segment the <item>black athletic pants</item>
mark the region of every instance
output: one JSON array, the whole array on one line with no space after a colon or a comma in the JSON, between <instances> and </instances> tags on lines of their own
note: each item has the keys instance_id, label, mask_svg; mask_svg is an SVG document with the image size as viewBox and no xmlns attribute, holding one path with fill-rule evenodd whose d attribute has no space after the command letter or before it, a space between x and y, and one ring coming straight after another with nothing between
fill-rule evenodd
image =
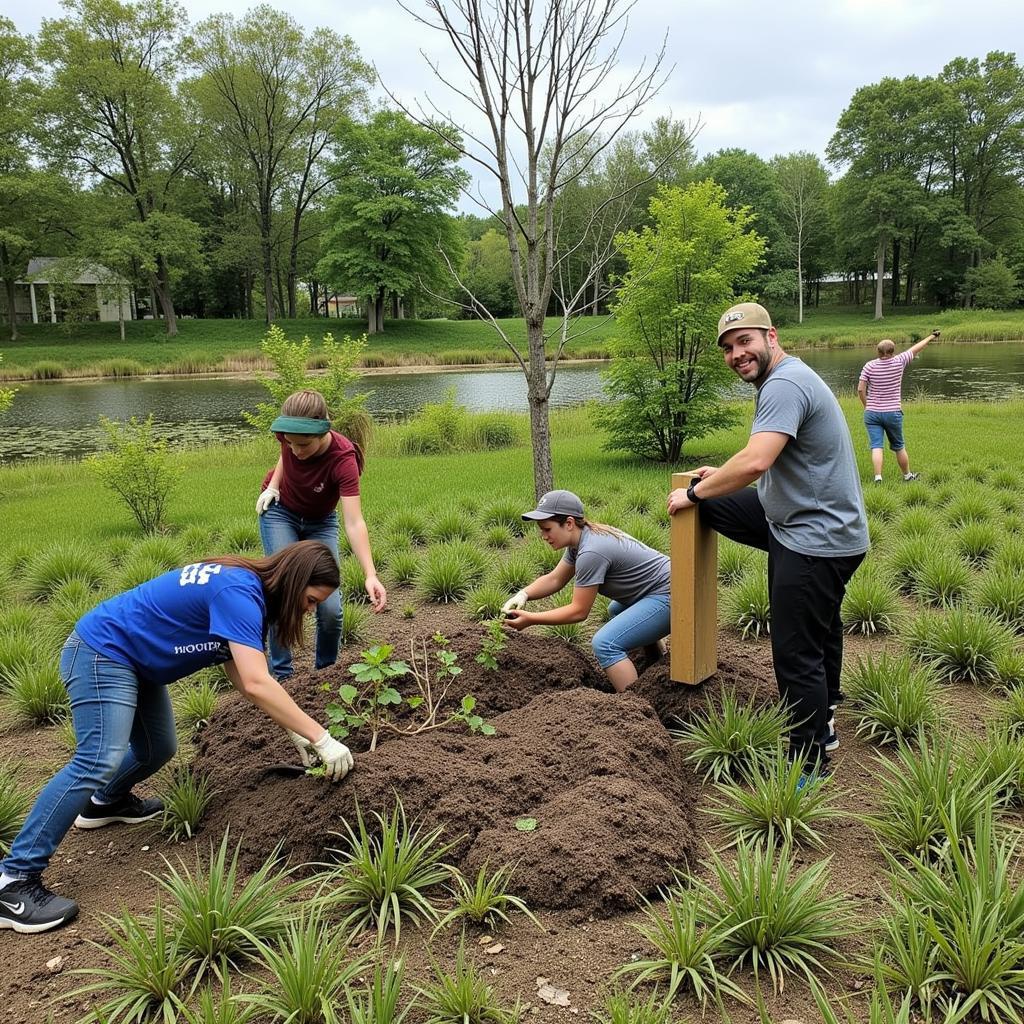
<instances>
[{"instance_id":1,"label":"black athletic pants","mask_svg":"<svg viewBox=\"0 0 1024 1024\"><path fill-rule=\"evenodd\" d=\"M755 488L746 488L731 495L703 500L698 507L702 522L737 542L768 551L768 581L771 612L771 638L774 668L781 697L791 709L790 756L807 755L812 761L827 762L823 743L827 734L828 708L841 700L840 682L843 648L841 608L846 586L865 555L822 557L803 555L783 546L771 533Z\"/></svg>"}]
</instances>

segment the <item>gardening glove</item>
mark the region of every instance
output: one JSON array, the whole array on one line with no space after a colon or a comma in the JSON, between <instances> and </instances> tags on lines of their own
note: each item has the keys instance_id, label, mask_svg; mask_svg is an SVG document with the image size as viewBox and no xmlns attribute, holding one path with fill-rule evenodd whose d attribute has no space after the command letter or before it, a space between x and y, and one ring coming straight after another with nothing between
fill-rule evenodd
<instances>
[{"instance_id":1,"label":"gardening glove","mask_svg":"<svg viewBox=\"0 0 1024 1024\"><path fill-rule=\"evenodd\" d=\"M279 501L280 495L279 489L269 485L258 497L256 503L256 511L258 515L262 515L275 503Z\"/></svg>"},{"instance_id":2,"label":"gardening glove","mask_svg":"<svg viewBox=\"0 0 1024 1024\"><path fill-rule=\"evenodd\" d=\"M506 615L510 612L523 609L529 599L525 590L520 590L502 605L501 610L502 614Z\"/></svg>"},{"instance_id":3,"label":"gardening glove","mask_svg":"<svg viewBox=\"0 0 1024 1024\"><path fill-rule=\"evenodd\" d=\"M349 748L334 738L325 730L323 734L312 746L324 766L327 778L333 782L340 781L353 768L353 758Z\"/></svg>"}]
</instances>

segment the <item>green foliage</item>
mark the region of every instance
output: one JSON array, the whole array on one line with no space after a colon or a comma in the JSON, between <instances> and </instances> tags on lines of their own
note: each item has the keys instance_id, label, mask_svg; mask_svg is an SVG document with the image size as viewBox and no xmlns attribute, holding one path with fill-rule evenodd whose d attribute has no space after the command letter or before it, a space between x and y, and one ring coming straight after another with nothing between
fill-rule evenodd
<instances>
[{"instance_id":1,"label":"green foliage","mask_svg":"<svg viewBox=\"0 0 1024 1024\"><path fill-rule=\"evenodd\" d=\"M1013 647L1014 635L1002 623L982 613L955 608L941 615L923 615L913 620L907 628L905 639L908 649L917 657L934 668L939 675L948 680L961 680L981 684L999 680L998 658Z\"/></svg>"},{"instance_id":2,"label":"green foliage","mask_svg":"<svg viewBox=\"0 0 1024 1024\"><path fill-rule=\"evenodd\" d=\"M718 554L718 579L724 586L733 586L740 582L754 566L755 560L753 549L724 537L719 539Z\"/></svg>"},{"instance_id":3,"label":"green foliage","mask_svg":"<svg viewBox=\"0 0 1024 1024\"><path fill-rule=\"evenodd\" d=\"M347 335L338 343L329 332L324 335L317 361L326 368L322 374L310 375L307 370L311 355L311 342L307 335L299 344L289 341L285 332L279 325L273 324L268 329L261 346L262 353L273 364L275 376L259 376L259 382L269 391L270 401L257 404L255 411L242 413L247 422L262 432L267 432L286 398L301 390L316 390L325 398L333 428L365 448L369 442L372 422L365 407L369 392L351 393L363 379L358 367L366 348L366 338L353 339Z\"/></svg>"},{"instance_id":4,"label":"green foliage","mask_svg":"<svg viewBox=\"0 0 1024 1024\"><path fill-rule=\"evenodd\" d=\"M1024 633L1024 572L1016 571L1004 566L995 566L979 580L976 586L973 603L978 610L994 617L1013 629L1018 633Z\"/></svg>"},{"instance_id":5,"label":"green foliage","mask_svg":"<svg viewBox=\"0 0 1024 1024\"><path fill-rule=\"evenodd\" d=\"M503 497L489 503L483 514L483 525L488 528L503 526L515 537L523 537L526 532L526 523L522 520L523 503L511 497Z\"/></svg>"},{"instance_id":6,"label":"green foliage","mask_svg":"<svg viewBox=\"0 0 1024 1024\"><path fill-rule=\"evenodd\" d=\"M582 647L586 645L587 633L585 622L569 622L559 624L547 625L542 628L544 635L561 640L573 646Z\"/></svg>"},{"instance_id":7,"label":"green foliage","mask_svg":"<svg viewBox=\"0 0 1024 1024\"><path fill-rule=\"evenodd\" d=\"M38 600L47 599L71 581L80 581L92 590L98 590L103 586L107 570L105 562L87 546L76 541L58 543L43 549L30 559L24 570L24 586L27 597Z\"/></svg>"},{"instance_id":8,"label":"green foliage","mask_svg":"<svg viewBox=\"0 0 1024 1024\"><path fill-rule=\"evenodd\" d=\"M845 631L851 634L871 635L894 632L900 608L899 595L883 574L865 567L855 574L847 586L841 613Z\"/></svg>"},{"instance_id":9,"label":"green foliage","mask_svg":"<svg viewBox=\"0 0 1024 1024\"><path fill-rule=\"evenodd\" d=\"M370 600L365 588L366 575L358 560L354 556L350 556L342 559L340 567L341 589L345 601L365 604Z\"/></svg>"},{"instance_id":10,"label":"green foliage","mask_svg":"<svg viewBox=\"0 0 1024 1024\"><path fill-rule=\"evenodd\" d=\"M457 508L449 507L435 512L431 519L428 531L428 537L432 542L441 543L452 541L468 541L474 539L477 533L476 524L471 516Z\"/></svg>"},{"instance_id":11,"label":"green foliage","mask_svg":"<svg viewBox=\"0 0 1024 1024\"><path fill-rule=\"evenodd\" d=\"M388 521L388 530L393 533L404 533L415 544L422 544L427 540L428 528L425 516L421 513L413 509L406 509L396 512Z\"/></svg>"},{"instance_id":12,"label":"green foliage","mask_svg":"<svg viewBox=\"0 0 1024 1024\"><path fill-rule=\"evenodd\" d=\"M932 551L919 565L915 573L914 592L918 598L926 604L946 608L957 604L965 598L972 580L971 567L956 553L940 548Z\"/></svg>"},{"instance_id":13,"label":"green foliage","mask_svg":"<svg viewBox=\"0 0 1024 1024\"><path fill-rule=\"evenodd\" d=\"M346 645L361 642L365 639L368 632L371 612L365 605L352 602L344 602L342 607L341 624L341 642Z\"/></svg>"},{"instance_id":14,"label":"green foliage","mask_svg":"<svg viewBox=\"0 0 1024 1024\"><path fill-rule=\"evenodd\" d=\"M1020 300L1022 293L1021 285L1016 272L1001 256L997 255L976 266L968 267L965 276L965 288L973 297L974 305L980 308L991 309L1007 309L1015 307Z\"/></svg>"},{"instance_id":15,"label":"green foliage","mask_svg":"<svg viewBox=\"0 0 1024 1024\"><path fill-rule=\"evenodd\" d=\"M460 544L446 543L432 546L418 564L417 585L428 600L445 603L462 600L472 586L478 583L484 571L476 552Z\"/></svg>"},{"instance_id":16,"label":"green foliage","mask_svg":"<svg viewBox=\"0 0 1024 1024\"><path fill-rule=\"evenodd\" d=\"M725 189L708 179L681 190L661 187L649 206L653 226L625 233L616 240L628 266L614 310L619 333L612 342L613 363L606 373L606 390L612 402L598 412L599 423L609 432L608 447L657 461L674 463L682 456L683 446L733 422L737 412L722 402L720 394L730 375L717 348L717 319L734 296L734 287L751 273L764 255L764 240L750 228L752 218L746 208L730 209Z\"/></svg>"},{"instance_id":17,"label":"green foliage","mask_svg":"<svg viewBox=\"0 0 1024 1024\"><path fill-rule=\"evenodd\" d=\"M340 684L338 692L339 701L328 704L326 709L331 735L344 740L354 730L368 725L371 730L371 750L375 749L379 733L391 716L392 710L402 704L403 697L393 684L410 672L410 666L405 662L391 658L395 650L392 645L375 645L361 653L361 661L350 666L348 672L358 685Z\"/></svg>"},{"instance_id":18,"label":"green foliage","mask_svg":"<svg viewBox=\"0 0 1024 1024\"><path fill-rule=\"evenodd\" d=\"M507 525L501 524L496 524L486 528L484 538L484 542L488 547L496 549L503 549L509 547L514 539L514 535Z\"/></svg>"},{"instance_id":19,"label":"green foliage","mask_svg":"<svg viewBox=\"0 0 1024 1024\"><path fill-rule=\"evenodd\" d=\"M153 418L151 413L143 422L134 417L124 424L101 417L100 421L106 435L106 451L89 458L88 463L102 483L116 494L127 507L141 528L148 533L156 532L164 525L168 501L180 478L180 470L173 463L165 441L157 439L153 432Z\"/></svg>"},{"instance_id":20,"label":"green foliage","mask_svg":"<svg viewBox=\"0 0 1024 1024\"><path fill-rule=\"evenodd\" d=\"M13 670L6 694L11 710L19 721L33 725L44 725L58 723L70 714L70 703L67 690L60 676L59 667L55 661L36 658L31 661L19 663Z\"/></svg>"},{"instance_id":21,"label":"green foliage","mask_svg":"<svg viewBox=\"0 0 1024 1024\"><path fill-rule=\"evenodd\" d=\"M845 669L843 685L850 707L857 712L857 732L868 740L882 744L913 741L918 734L934 732L943 719L935 694L936 678L930 669L915 663L909 656L884 652L858 659Z\"/></svg>"},{"instance_id":22,"label":"green foliage","mask_svg":"<svg viewBox=\"0 0 1024 1024\"><path fill-rule=\"evenodd\" d=\"M885 560L886 567L902 592L911 593L915 588L918 569L927 561L933 550L933 542L929 537L921 535L912 535L901 539L895 544Z\"/></svg>"},{"instance_id":23,"label":"green foliage","mask_svg":"<svg viewBox=\"0 0 1024 1024\"><path fill-rule=\"evenodd\" d=\"M994 523L987 521L965 523L954 532L955 547L963 557L976 566L981 566L989 561L998 547L1001 535L1001 531Z\"/></svg>"},{"instance_id":24,"label":"green foliage","mask_svg":"<svg viewBox=\"0 0 1024 1024\"><path fill-rule=\"evenodd\" d=\"M420 987L418 1005L425 1014L426 1024L514 1024L519 1016L518 1011L501 1006L493 991L466 956L464 946L461 942L449 971L432 962L433 980Z\"/></svg>"},{"instance_id":25,"label":"green foliage","mask_svg":"<svg viewBox=\"0 0 1024 1024\"><path fill-rule=\"evenodd\" d=\"M525 915L543 931L543 927L530 911L525 901L508 891L514 869L507 864L491 871L486 861L480 868L471 883L461 872L453 869L452 878L454 883L453 896L456 905L439 920L434 932L463 917L477 925L486 925L493 929L501 922L511 922L511 912L517 911Z\"/></svg>"},{"instance_id":26,"label":"green foliage","mask_svg":"<svg viewBox=\"0 0 1024 1024\"><path fill-rule=\"evenodd\" d=\"M500 620L496 617L487 622L485 633L481 641L481 649L474 660L488 671L498 671L498 657L507 645L507 639Z\"/></svg>"},{"instance_id":27,"label":"green foliage","mask_svg":"<svg viewBox=\"0 0 1024 1024\"><path fill-rule=\"evenodd\" d=\"M200 823L216 794L210 779L207 775L197 773L188 766L181 765L176 767L166 785L162 786L159 794L164 805L161 821L161 830L173 843L191 839L196 835Z\"/></svg>"},{"instance_id":28,"label":"green foliage","mask_svg":"<svg viewBox=\"0 0 1024 1024\"><path fill-rule=\"evenodd\" d=\"M416 822L409 822L400 801L388 817L375 813L376 825L372 834L361 812L357 811L355 828L345 821L345 849L337 851L339 863L320 877L317 900L325 909L339 910L345 914L343 929L362 930L373 926L381 936L394 927L394 942L398 944L402 924L409 921L418 926L420 920L436 923L440 914L428 891L449 879L449 870L442 860L456 843L441 843L443 828L426 829Z\"/></svg>"},{"instance_id":29,"label":"green foliage","mask_svg":"<svg viewBox=\"0 0 1024 1024\"><path fill-rule=\"evenodd\" d=\"M404 965L401 960L389 961L385 964L375 964L372 977L362 991L354 990L350 985L346 990L350 1024L402 1024L412 1006L410 1001L403 1010L398 1011L404 979Z\"/></svg>"},{"instance_id":30,"label":"green foliage","mask_svg":"<svg viewBox=\"0 0 1024 1024\"><path fill-rule=\"evenodd\" d=\"M420 563L420 556L414 551L394 551L388 561L388 566L387 570L392 580L399 586L408 586L414 583L418 575Z\"/></svg>"},{"instance_id":31,"label":"green foliage","mask_svg":"<svg viewBox=\"0 0 1024 1024\"><path fill-rule=\"evenodd\" d=\"M671 732L674 739L692 748L686 759L705 771L705 779L716 781L741 778L743 773L754 760L773 751L789 728L789 716L784 707L777 705L758 707L753 697L742 705L734 692L722 691L720 705L694 715L692 721Z\"/></svg>"},{"instance_id":32,"label":"green foliage","mask_svg":"<svg viewBox=\"0 0 1024 1024\"><path fill-rule=\"evenodd\" d=\"M225 978L224 982L220 987L207 986L200 991L199 1000L194 1009L187 1008L183 1009L181 1019L184 1024L252 1024L255 1008L245 1006L237 995L233 994L229 978Z\"/></svg>"},{"instance_id":33,"label":"green foliage","mask_svg":"<svg viewBox=\"0 0 1024 1024\"><path fill-rule=\"evenodd\" d=\"M174 687L172 698L177 721L186 731L198 731L206 726L215 709L219 693L218 685L206 675L183 682Z\"/></svg>"},{"instance_id":34,"label":"green foliage","mask_svg":"<svg viewBox=\"0 0 1024 1024\"><path fill-rule=\"evenodd\" d=\"M672 1001L662 998L660 992L652 991L644 1001L634 998L629 992L613 991L606 996L602 1007L593 1013L594 1019L601 1024L672 1024Z\"/></svg>"},{"instance_id":35,"label":"green foliage","mask_svg":"<svg viewBox=\"0 0 1024 1024\"><path fill-rule=\"evenodd\" d=\"M494 584L508 595L514 594L528 585L536 578L536 567L533 559L526 550L519 548L497 563L492 574Z\"/></svg>"},{"instance_id":36,"label":"green foliage","mask_svg":"<svg viewBox=\"0 0 1024 1024\"><path fill-rule=\"evenodd\" d=\"M486 584L468 591L465 600L465 607L470 618L476 621L494 620L500 613L500 609L508 598L508 592L501 587L491 584Z\"/></svg>"},{"instance_id":37,"label":"green foliage","mask_svg":"<svg viewBox=\"0 0 1024 1024\"><path fill-rule=\"evenodd\" d=\"M448 390L442 402L428 403L398 431L398 449L400 454L409 455L442 454L471 451L493 451L517 446L523 442L524 434L520 420L509 414L495 412L487 413L471 413L455 401L455 389Z\"/></svg>"},{"instance_id":38,"label":"green foliage","mask_svg":"<svg viewBox=\"0 0 1024 1024\"><path fill-rule=\"evenodd\" d=\"M726 622L739 630L743 639L756 639L771 632L771 608L766 574L756 572L742 577L738 583L725 593L723 603L723 615Z\"/></svg>"},{"instance_id":39,"label":"green foliage","mask_svg":"<svg viewBox=\"0 0 1024 1024\"><path fill-rule=\"evenodd\" d=\"M7 854L10 850L10 845L19 832L33 801L33 793L20 783L20 766L16 766L12 761L0 762L0 852Z\"/></svg>"}]
</instances>

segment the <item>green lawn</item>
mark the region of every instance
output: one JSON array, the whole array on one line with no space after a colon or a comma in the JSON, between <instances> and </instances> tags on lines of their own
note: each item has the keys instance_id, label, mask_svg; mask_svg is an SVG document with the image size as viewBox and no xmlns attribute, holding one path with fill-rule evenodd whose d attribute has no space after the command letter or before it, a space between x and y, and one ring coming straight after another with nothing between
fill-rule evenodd
<instances>
[{"instance_id":1,"label":"green lawn","mask_svg":"<svg viewBox=\"0 0 1024 1024\"><path fill-rule=\"evenodd\" d=\"M21 340L1 344L0 378L25 379L70 376L130 376L145 373L191 373L253 370L264 365L259 349L265 328L260 321L228 320L181 320L178 337L168 340L159 321L128 322L126 342L119 341L117 324L31 325L20 328ZM945 342L1024 340L1024 311L896 311L877 323L866 310L810 309L799 327L789 312L780 317L780 335L787 348L868 346L887 336L902 345L921 338L934 327L942 328ZM481 321L388 321L384 333L370 338L364 362L367 366L448 365L511 362L515 359L491 326ZM608 341L616 329L612 318L582 318L575 323L565 355L576 358L600 358L608 355ZM309 335L315 352L325 331L359 336L365 328L361 320L304 319L279 322L293 341ZM525 325L521 319L499 321L515 343L525 345ZM549 320L548 330L556 333L559 321Z\"/></svg>"}]
</instances>

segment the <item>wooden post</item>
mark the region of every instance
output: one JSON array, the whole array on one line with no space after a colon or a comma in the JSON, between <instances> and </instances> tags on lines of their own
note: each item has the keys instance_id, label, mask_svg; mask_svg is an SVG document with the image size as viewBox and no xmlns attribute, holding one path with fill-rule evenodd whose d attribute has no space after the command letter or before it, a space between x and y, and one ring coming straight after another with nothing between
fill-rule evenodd
<instances>
[{"instance_id":1,"label":"wooden post","mask_svg":"<svg viewBox=\"0 0 1024 1024\"><path fill-rule=\"evenodd\" d=\"M711 529L702 525L697 509L691 508L674 514L671 518L670 537L671 579L671 639L670 678L674 682L695 686L717 671L717 534ZM674 473L672 477L672 489L687 488L696 477L693 473Z\"/></svg>"}]
</instances>

